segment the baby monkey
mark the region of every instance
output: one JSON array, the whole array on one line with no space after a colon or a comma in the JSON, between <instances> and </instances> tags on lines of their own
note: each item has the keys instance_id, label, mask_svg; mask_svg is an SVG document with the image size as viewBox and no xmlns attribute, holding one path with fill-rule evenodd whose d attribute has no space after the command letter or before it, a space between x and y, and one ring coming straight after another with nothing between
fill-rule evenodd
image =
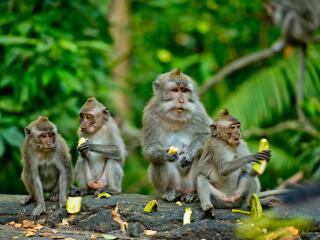
<instances>
[{"instance_id":1,"label":"baby monkey","mask_svg":"<svg viewBox=\"0 0 320 240\"><path fill-rule=\"evenodd\" d=\"M270 155L269 150L251 154L245 142L241 139L240 130L240 121L228 113L228 109L223 109L214 123L210 125L211 131L211 136L207 141L204 147L199 163L197 181L197 190L203 211L211 211L215 208L227 208L248 206L252 194L260 192L260 183L258 178L252 170L252 162L265 159L269 161Z\"/></svg>"},{"instance_id":2,"label":"baby monkey","mask_svg":"<svg viewBox=\"0 0 320 240\"><path fill-rule=\"evenodd\" d=\"M49 121L47 117L41 116L37 120L30 123L25 129L25 141L22 150L22 156L24 163L22 174L22 180L29 194L29 195L21 201L21 205L25 205L31 201L35 200L37 202L37 206L32 213L33 218L35 219L45 212L44 192L50 192L49 199L53 201L59 200L60 207L65 207L67 194L72 182L72 169L71 158L68 147L65 141L57 131L56 125Z\"/></svg>"}]
</instances>

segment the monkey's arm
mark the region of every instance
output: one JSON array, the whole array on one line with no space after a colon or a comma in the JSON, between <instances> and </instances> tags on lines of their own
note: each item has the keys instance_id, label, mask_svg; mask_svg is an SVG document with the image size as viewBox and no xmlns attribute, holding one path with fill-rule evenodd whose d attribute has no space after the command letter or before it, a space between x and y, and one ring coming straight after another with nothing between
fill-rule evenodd
<instances>
[{"instance_id":1,"label":"monkey's arm","mask_svg":"<svg viewBox=\"0 0 320 240\"><path fill-rule=\"evenodd\" d=\"M121 155L119 147L116 145L97 144L94 144L89 141L87 141L78 147L78 151L81 153L85 153L89 151L95 152L98 153L105 155L106 158L110 158L118 160L121 158L120 153Z\"/></svg>"},{"instance_id":2,"label":"monkey's arm","mask_svg":"<svg viewBox=\"0 0 320 240\"><path fill-rule=\"evenodd\" d=\"M206 136L209 136L209 133L201 133L197 135L197 136L191 143L187 148L182 154L179 154L179 159L181 167L185 167L191 165L192 162L195 156L198 154L200 149L201 149L205 142Z\"/></svg>"},{"instance_id":3,"label":"monkey's arm","mask_svg":"<svg viewBox=\"0 0 320 240\"><path fill-rule=\"evenodd\" d=\"M243 167L248 163L253 162L255 162L259 160L269 159L270 157L270 151L268 150L266 151L264 151L253 154L248 155L240 157L236 157L232 160L234 161L221 161L222 164L221 165L219 169L220 173L224 176L228 175L237 170Z\"/></svg>"}]
</instances>

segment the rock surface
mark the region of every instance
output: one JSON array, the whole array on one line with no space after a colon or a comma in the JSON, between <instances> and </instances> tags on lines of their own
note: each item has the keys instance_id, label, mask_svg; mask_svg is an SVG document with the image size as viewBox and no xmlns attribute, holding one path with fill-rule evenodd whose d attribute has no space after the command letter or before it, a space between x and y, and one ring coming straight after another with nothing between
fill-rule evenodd
<instances>
[{"instance_id":1,"label":"rock surface","mask_svg":"<svg viewBox=\"0 0 320 240\"><path fill-rule=\"evenodd\" d=\"M144 206L155 197L135 194L122 194L118 195L114 195L110 198L105 198L99 199L93 196L87 196L83 198L81 212L75 215L68 214L64 209L60 210L55 202L46 202L47 213L43 215L36 221L46 227L36 231L32 239L64 239L68 238L73 239L105 239L101 234L108 234L116 237L120 239L218 239L236 239L234 232L235 228L241 225L238 220L245 215L237 213L233 213L228 209L219 209L215 210L215 218L201 211L199 203L187 204L182 202L182 206L158 200L159 205L156 212L148 213L143 213ZM19 225L13 226L27 219L31 220L31 212L35 206L35 202L26 206L21 206L19 202L23 196L13 195L0 195L0 233L1 239L31 239L26 234L26 229ZM281 218L287 218L305 216L313 222L312 226L307 233L302 234L302 239L320 239L320 199L313 200L290 208L286 207L279 207L275 210ZM183 214L186 207L192 208L192 220L191 224L183 225ZM127 226L121 226L116 220L112 213L115 211L116 205L121 219ZM146 230L156 231L150 236Z\"/></svg>"}]
</instances>

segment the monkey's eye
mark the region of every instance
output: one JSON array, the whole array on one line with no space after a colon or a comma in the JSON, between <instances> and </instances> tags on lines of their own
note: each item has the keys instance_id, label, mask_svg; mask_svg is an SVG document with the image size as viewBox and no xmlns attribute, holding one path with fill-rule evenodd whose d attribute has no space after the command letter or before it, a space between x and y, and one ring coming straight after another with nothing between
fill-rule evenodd
<instances>
[{"instance_id":1,"label":"monkey's eye","mask_svg":"<svg viewBox=\"0 0 320 240\"><path fill-rule=\"evenodd\" d=\"M181 88L181 91L184 93L189 92L191 91L187 88Z\"/></svg>"},{"instance_id":2,"label":"monkey's eye","mask_svg":"<svg viewBox=\"0 0 320 240\"><path fill-rule=\"evenodd\" d=\"M174 92L178 92L180 90L177 88L172 88L171 91Z\"/></svg>"}]
</instances>

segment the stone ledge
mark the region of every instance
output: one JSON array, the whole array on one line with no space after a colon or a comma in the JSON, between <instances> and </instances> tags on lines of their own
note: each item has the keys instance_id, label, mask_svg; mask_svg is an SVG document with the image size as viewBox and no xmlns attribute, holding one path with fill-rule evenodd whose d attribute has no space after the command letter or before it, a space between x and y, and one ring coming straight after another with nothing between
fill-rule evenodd
<instances>
[{"instance_id":1,"label":"stone ledge","mask_svg":"<svg viewBox=\"0 0 320 240\"><path fill-rule=\"evenodd\" d=\"M233 213L228 209L216 209L214 218L202 212L199 203L185 204L179 206L174 203L169 203L158 199L159 205L157 211L150 213L143 213L143 207L155 197L135 194L122 194L118 195L114 195L110 198L97 199L95 196L85 196L82 202L82 211L76 215L70 215L64 210L59 210L56 203L46 202L47 214L43 214L38 221L47 227L47 229L55 229L66 237L72 237L76 239L90 239L89 235L95 233L105 233L114 235L121 239L133 238L144 239L149 239L151 237L144 234L144 230L150 229L158 232L151 239L235 239L234 230L238 222L236 221L244 215L237 213ZM21 206L19 202L23 196L19 195L0 195L0 236L6 236L10 239L17 234L21 235L19 239L28 239L23 237L22 230L13 228L15 227L4 225L12 221L21 222L25 219L31 219L31 213L36 203L32 203L26 206ZM297 216L306 216L313 221L314 227L311 232L303 235L303 239L312 239L313 236L320 237L318 233L320 230L320 199L315 199L311 201L292 208L282 207L275 209L279 212L279 216L284 219ZM118 211L124 221L128 222L128 227L127 231L121 231L119 223L113 220L111 211L118 204ZM187 225L182 225L185 206L192 208L192 223ZM65 226L60 225L63 219L67 218L69 225ZM37 236L41 239L45 238Z\"/></svg>"}]
</instances>

